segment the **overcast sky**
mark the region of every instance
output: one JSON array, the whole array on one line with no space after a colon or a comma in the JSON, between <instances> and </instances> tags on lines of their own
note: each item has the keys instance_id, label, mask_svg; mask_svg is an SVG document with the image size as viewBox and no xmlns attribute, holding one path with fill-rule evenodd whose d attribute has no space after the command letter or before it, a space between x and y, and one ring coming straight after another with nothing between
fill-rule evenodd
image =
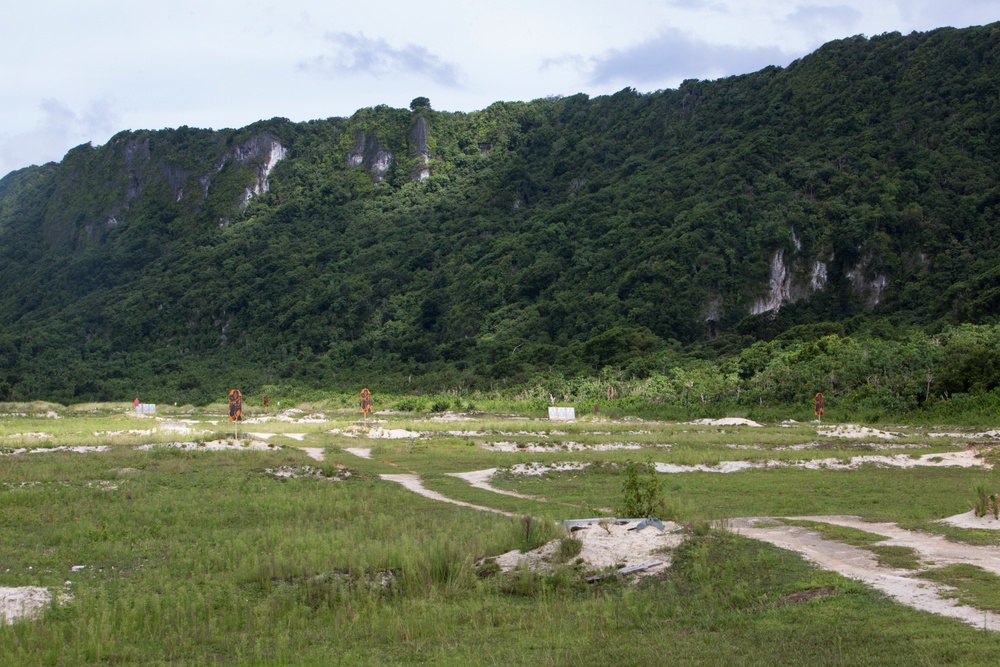
<instances>
[{"instance_id":1,"label":"overcast sky","mask_svg":"<svg viewBox=\"0 0 1000 667\"><path fill-rule=\"evenodd\" d=\"M13 169L60 159L69 148L84 143L102 144L120 130L188 126L213 128L238 127L280 115L295 121L350 115L357 109L382 104L404 108L417 96L427 96L436 110L473 112L499 100L530 100L551 95L606 94L630 86L644 92L676 87L684 79L712 79L790 63L828 41L849 36L980 25L1000 20L1000 0L376 0L240 0L28 0L9 2L0 14L0 177Z\"/></svg>"}]
</instances>

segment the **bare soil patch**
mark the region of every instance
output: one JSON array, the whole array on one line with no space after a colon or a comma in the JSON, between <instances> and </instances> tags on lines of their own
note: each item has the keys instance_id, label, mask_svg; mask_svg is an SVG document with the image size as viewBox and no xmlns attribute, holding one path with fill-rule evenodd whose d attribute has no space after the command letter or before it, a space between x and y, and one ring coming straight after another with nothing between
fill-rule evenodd
<instances>
[{"instance_id":1,"label":"bare soil patch","mask_svg":"<svg viewBox=\"0 0 1000 667\"><path fill-rule=\"evenodd\" d=\"M361 458L371 459L371 448L344 448L343 451L350 453Z\"/></svg>"},{"instance_id":2,"label":"bare soil patch","mask_svg":"<svg viewBox=\"0 0 1000 667\"><path fill-rule=\"evenodd\" d=\"M968 512L943 519L940 521L961 528L977 529L1000 530L1000 520L996 519L991 513L981 517L976 517L974 510Z\"/></svg>"},{"instance_id":3,"label":"bare soil patch","mask_svg":"<svg viewBox=\"0 0 1000 667\"><path fill-rule=\"evenodd\" d=\"M334 435L340 435L346 437L366 437L372 439L401 439L427 437L425 434L415 431L410 431L406 429L387 429L377 424L367 425L355 424L342 429L333 429L327 432Z\"/></svg>"},{"instance_id":4,"label":"bare soil patch","mask_svg":"<svg viewBox=\"0 0 1000 667\"><path fill-rule=\"evenodd\" d=\"M805 461L782 461L778 460L758 461L724 461L714 465L701 464L695 465L684 465L661 463L655 463L657 472L671 474L697 472L730 473L753 469L791 467L818 470L852 470L864 465L872 465L907 468L922 466L935 467L981 467L985 469L992 469L992 465L986 462L973 450L965 450L957 452L949 452L925 454L915 458L908 455L868 455L856 456L849 459L833 458L816 459Z\"/></svg>"},{"instance_id":5,"label":"bare soil patch","mask_svg":"<svg viewBox=\"0 0 1000 667\"><path fill-rule=\"evenodd\" d=\"M306 453L307 456L312 459L321 462L325 460L325 448L302 447L301 450Z\"/></svg>"},{"instance_id":6,"label":"bare soil patch","mask_svg":"<svg viewBox=\"0 0 1000 667\"><path fill-rule=\"evenodd\" d=\"M696 425L723 426L739 426L762 427L761 424L749 419L733 417L728 418L714 419L700 419L689 422L685 422L685 424Z\"/></svg>"},{"instance_id":7,"label":"bare soil patch","mask_svg":"<svg viewBox=\"0 0 1000 667\"><path fill-rule=\"evenodd\" d=\"M916 576L918 571L897 569L880 566L872 552L866 549L824 539L816 532L797 526L771 525L772 519L747 518L729 520L728 526L743 536L769 542L778 547L794 551L823 568L869 585L894 599L915 609L958 619L970 625L996 631L1000 630L1000 618L989 616L979 609L959 604L943 595L952 588L934 583ZM1000 555L995 549L954 544L940 537L904 530L893 524L876 524L864 522L856 517L827 517L799 517L797 518L849 526L888 536L885 545L902 545L911 547L925 560L939 566L955 562L974 564L994 572L1000 565Z\"/></svg>"},{"instance_id":8,"label":"bare soil patch","mask_svg":"<svg viewBox=\"0 0 1000 667\"><path fill-rule=\"evenodd\" d=\"M423 486L421 478L415 474L380 474L381 479L398 483L402 485L406 488L425 497L436 500L483 511L487 511L510 516L515 516L515 514L494 508L466 502L450 498Z\"/></svg>"},{"instance_id":9,"label":"bare soil patch","mask_svg":"<svg viewBox=\"0 0 1000 667\"><path fill-rule=\"evenodd\" d=\"M43 587L28 586L24 587L0 587L0 622L10 625L18 621L31 619L39 615L46 605L50 603L52 597L50 591Z\"/></svg>"},{"instance_id":10,"label":"bare soil patch","mask_svg":"<svg viewBox=\"0 0 1000 667\"><path fill-rule=\"evenodd\" d=\"M625 524L618 524L612 521L579 527L572 533L572 537L582 542L582 549L576 557L590 568L596 570L630 567L658 561L662 563L636 574L652 574L668 568L671 562L671 551L683 542L683 535L678 532L679 526L671 522L664 522L665 527L663 531L651 525L641 530L634 530L640 520L631 521ZM548 566L552 561L559 544L557 540L527 553L515 550L495 558L502 571L511 571L523 563L532 570Z\"/></svg>"},{"instance_id":11,"label":"bare soil patch","mask_svg":"<svg viewBox=\"0 0 1000 667\"><path fill-rule=\"evenodd\" d=\"M901 433L885 431L855 424L840 424L831 428L829 427L825 430L820 428L817 433L822 437L859 438L869 438L890 439L901 436Z\"/></svg>"}]
</instances>

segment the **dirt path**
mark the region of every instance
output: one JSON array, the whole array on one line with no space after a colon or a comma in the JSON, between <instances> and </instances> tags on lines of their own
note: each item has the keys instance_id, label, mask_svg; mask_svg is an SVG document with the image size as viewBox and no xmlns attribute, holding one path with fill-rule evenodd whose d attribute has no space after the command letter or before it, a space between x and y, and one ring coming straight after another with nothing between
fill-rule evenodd
<instances>
[{"instance_id":1,"label":"dirt path","mask_svg":"<svg viewBox=\"0 0 1000 667\"><path fill-rule=\"evenodd\" d=\"M300 448L308 457L319 462L323 462L325 459L325 448L304 447Z\"/></svg>"},{"instance_id":2,"label":"dirt path","mask_svg":"<svg viewBox=\"0 0 1000 667\"><path fill-rule=\"evenodd\" d=\"M343 451L350 453L358 457L367 459L371 459L371 448L344 448Z\"/></svg>"},{"instance_id":3,"label":"dirt path","mask_svg":"<svg viewBox=\"0 0 1000 667\"><path fill-rule=\"evenodd\" d=\"M855 516L808 516L806 517L790 517L796 519L820 522L855 528L886 537L885 545L910 547L917 552L921 560L936 567L940 567L951 564L971 564L1000 576L1000 550L996 547L954 543L939 535L904 529L893 523L866 522Z\"/></svg>"},{"instance_id":4,"label":"dirt path","mask_svg":"<svg viewBox=\"0 0 1000 667\"><path fill-rule=\"evenodd\" d=\"M523 499L538 500L535 496L502 489L492 486L489 481L497 471L497 468L485 469L487 470L474 471L463 473L447 473L447 475L461 479L473 487L483 489L495 493Z\"/></svg>"},{"instance_id":5,"label":"dirt path","mask_svg":"<svg viewBox=\"0 0 1000 667\"><path fill-rule=\"evenodd\" d=\"M919 571L881 567L872 551L823 538L817 532L795 526L767 526L771 519L742 518L729 520L729 527L745 537L765 541L782 548L794 551L823 568L869 585L901 603L916 609L957 619L969 625L1000 632L1000 617L976 608L960 604L943 596L953 588L917 577ZM870 523L853 516L811 516L794 518L856 528L886 537L885 545L898 545L912 548L926 564L937 567L958 563L971 564L1000 575L1000 549L953 543L938 535L903 529L892 523ZM453 500L423 487L417 475L382 475L382 479L391 479L426 497L489 511L498 510ZM526 495L493 487L489 482L496 469L450 474L464 480L474 487L506 495L540 500Z\"/></svg>"},{"instance_id":6,"label":"dirt path","mask_svg":"<svg viewBox=\"0 0 1000 667\"><path fill-rule=\"evenodd\" d=\"M398 483L402 485L409 490L428 498L457 505L471 508L483 511L487 511L513 517L518 515L491 507L478 505L450 498L423 486L421 478L415 474L380 474L381 479Z\"/></svg>"},{"instance_id":7,"label":"dirt path","mask_svg":"<svg viewBox=\"0 0 1000 667\"><path fill-rule=\"evenodd\" d=\"M776 546L796 552L823 568L869 585L901 603L916 609L954 618L976 627L1000 632L1000 617L943 597L942 593L953 589L918 577L916 571L896 569L880 566L871 551L862 548L822 539L816 532L797 526L766 526L770 519L730 519L728 527L743 536L768 542ZM913 547L923 556L945 548L930 536L898 528L893 524L874 524L894 533L894 543ZM976 564L983 555L967 558L962 555L968 550L971 554L982 548L945 542L952 561ZM853 525L854 517L802 517L810 520L823 521L840 525ZM862 525L852 526L880 534L872 525L856 520Z\"/></svg>"}]
</instances>

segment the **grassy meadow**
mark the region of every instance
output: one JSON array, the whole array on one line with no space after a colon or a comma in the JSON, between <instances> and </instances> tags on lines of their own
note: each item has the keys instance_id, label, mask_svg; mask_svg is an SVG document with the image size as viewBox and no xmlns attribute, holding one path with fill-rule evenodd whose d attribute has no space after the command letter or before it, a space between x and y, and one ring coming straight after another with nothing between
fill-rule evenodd
<instances>
[{"instance_id":1,"label":"grassy meadow","mask_svg":"<svg viewBox=\"0 0 1000 667\"><path fill-rule=\"evenodd\" d=\"M891 440L822 437L813 423L717 426L588 415L572 423L550 423L538 409L463 414L390 412L369 418L376 428L410 431L408 438L367 438L356 413L336 402L316 403L284 416L248 408L240 437L256 433L271 446L257 450L214 450L203 443L233 437L223 406L160 408L157 417L136 417L126 405L1 405L0 410L0 587L45 586L59 597L38 618L0 626L0 665L355 665L360 664L525 665L772 664L889 665L993 664L1000 653L1000 636L906 607L863 585L811 566L798 555L726 530L725 518L850 514L946 534L952 540L998 545L997 531L944 528L933 520L969 511L979 485L1000 492L1000 473L979 468L891 468L868 465L851 471L776 467L723 474L699 472L660 475L662 516L683 523L689 534L666 573L632 581L613 577L588 585L580 564L497 574L480 565L481 559L516 549L529 550L561 536L560 520L602 516L620 503L626 462L695 465L734 461L838 459L872 454L917 456L958 451L977 439L931 436L939 427L879 427L900 434ZM992 578L978 569L951 567L926 576L957 586L955 596L988 612L998 609ZM426 487L455 499L511 512L513 517L426 499L378 475L403 472L419 474ZM447 474L497 468L492 485L537 498L500 496ZM515 475L513 465L587 464L586 468ZM874 542L861 531L826 529L861 547ZM906 554L882 550L883 558L906 565ZM360 458L344 448L369 448L371 458ZM323 462L308 457L305 448L322 448ZM69 447L99 447L103 451L71 451Z\"/></svg>"}]
</instances>

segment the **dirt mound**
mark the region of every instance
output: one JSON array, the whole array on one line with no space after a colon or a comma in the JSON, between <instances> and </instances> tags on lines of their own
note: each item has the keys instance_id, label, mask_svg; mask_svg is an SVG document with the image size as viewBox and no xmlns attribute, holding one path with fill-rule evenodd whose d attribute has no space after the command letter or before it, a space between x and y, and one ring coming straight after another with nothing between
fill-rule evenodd
<instances>
[{"instance_id":1,"label":"dirt mound","mask_svg":"<svg viewBox=\"0 0 1000 667\"><path fill-rule=\"evenodd\" d=\"M903 434L880 430L855 424L843 424L824 430L822 429L818 430L818 435L822 437L861 438L868 438L891 439Z\"/></svg>"},{"instance_id":2,"label":"dirt mound","mask_svg":"<svg viewBox=\"0 0 1000 667\"><path fill-rule=\"evenodd\" d=\"M683 534L673 532L680 527L671 522L664 522L665 528L663 532L654 526L648 526L640 530L633 530L641 521L635 520L621 525L611 520L577 527L571 536L582 542L582 548L578 555L571 560L581 559L590 569L597 570L629 567L662 560L660 565L644 570L640 574L648 574L661 571L671 564L670 552L682 543ZM522 563L533 569L544 568L552 562L560 543L556 540L530 552L524 553L515 550L498 556L495 560L503 571L513 570Z\"/></svg>"},{"instance_id":3,"label":"dirt mound","mask_svg":"<svg viewBox=\"0 0 1000 667\"><path fill-rule=\"evenodd\" d=\"M722 426L739 426L762 427L761 424L749 419L733 417L728 418L714 419L700 419L689 422L685 422L686 424L697 425Z\"/></svg>"}]
</instances>

